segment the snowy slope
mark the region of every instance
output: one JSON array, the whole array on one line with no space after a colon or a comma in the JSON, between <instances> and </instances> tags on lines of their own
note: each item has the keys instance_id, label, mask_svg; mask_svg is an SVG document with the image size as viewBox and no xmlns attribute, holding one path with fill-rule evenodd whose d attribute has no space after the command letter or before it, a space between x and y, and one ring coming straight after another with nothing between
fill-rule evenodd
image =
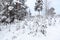
<instances>
[{"instance_id":1,"label":"snowy slope","mask_svg":"<svg viewBox=\"0 0 60 40\"><path fill-rule=\"evenodd\" d=\"M46 19L45 17L35 16L36 17L33 16L31 17L29 17L22 21L19 21L11 24L3 25L1 23L0 28L0 40L60 40L59 36L60 38L60 30L59 32L60 28L60 18L59 17L54 19L55 18L51 19ZM42 28L41 29L42 25L46 25L47 28L44 29L47 31L46 36L41 33L40 31ZM36 31L37 29L37 33Z\"/></svg>"}]
</instances>

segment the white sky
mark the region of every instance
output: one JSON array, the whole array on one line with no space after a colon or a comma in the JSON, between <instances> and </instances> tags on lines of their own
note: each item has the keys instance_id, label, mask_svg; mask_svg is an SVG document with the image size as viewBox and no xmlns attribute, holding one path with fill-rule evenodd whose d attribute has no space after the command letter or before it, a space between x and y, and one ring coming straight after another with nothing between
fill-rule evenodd
<instances>
[{"instance_id":1,"label":"white sky","mask_svg":"<svg viewBox=\"0 0 60 40\"><path fill-rule=\"evenodd\" d=\"M55 12L58 14L60 14L60 0L47 0L49 1L49 5L50 7L54 7L55 8ZM27 4L30 10L33 14L37 14L38 13L34 11L35 1L37 0L27 0L26 4Z\"/></svg>"},{"instance_id":2,"label":"white sky","mask_svg":"<svg viewBox=\"0 0 60 40\"><path fill-rule=\"evenodd\" d=\"M60 0L50 0L51 2L51 6L55 8L57 14L60 14Z\"/></svg>"}]
</instances>

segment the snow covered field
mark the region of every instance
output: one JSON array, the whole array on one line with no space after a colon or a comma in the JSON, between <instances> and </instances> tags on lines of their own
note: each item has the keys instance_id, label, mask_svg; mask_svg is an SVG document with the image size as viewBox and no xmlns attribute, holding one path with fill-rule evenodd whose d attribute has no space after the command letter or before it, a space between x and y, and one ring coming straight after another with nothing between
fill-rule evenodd
<instances>
[{"instance_id":1,"label":"snow covered field","mask_svg":"<svg viewBox=\"0 0 60 40\"><path fill-rule=\"evenodd\" d=\"M19 21L11 24L4 25L0 25L0 40L60 40L60 17L56 17L54 21L54 17L51 21L51 19L42 18L38 17L30 17L32 18L28 18L23 21ZM46 25L47 28L45 28L46 32L47 32L45 37L45 35L44 35L40 32L41 28L42 25ZM37 30L36 32L34 31ZM33 19L34 19L34 20L33 21Z\"/></svg>"},{"instance_id":2,"label":"snow covered field","mask_svg":"<svg viewBox=\"0 0 60 40\"><path fill-rule=\"evenodd\" d=\"M34 15L34 16L29 15L25 18L25 20L21 20L22 21L14 20L14 23L11 23L11 24L4 24L4 23L0 23L0 40L60 40L60 17L57 17L57 16L56 17L54 16L54 18L51 18L49 17L49 18L46 18L45 16L38 15L38 12L34 10L35 7L35 2L36 2L36 0L34 1L34 0L27 0L27 2L25 3L27 5L28 8L27 8L27 10L29 14L29 10L32 13L32 15ZM5 10L1 11L0 14L2 14L4 12L5 13ZM15 0L13 1L15 3L15 2L21 3L20 2ZM13 6L12 9L11 9L11 6L8 7L8 9L11 9L12 10L13 9ZM44 14L43 12L42 14ZM53 1L54 2L55 0ZM24 7L24 5L23 6ZM44 6L44 5L43 6ZM22 11L23 12L23 11ZM44 12L44 11L43 11ZM5 17L5 16L4 17Z\"/></svg>"}]
</instances>

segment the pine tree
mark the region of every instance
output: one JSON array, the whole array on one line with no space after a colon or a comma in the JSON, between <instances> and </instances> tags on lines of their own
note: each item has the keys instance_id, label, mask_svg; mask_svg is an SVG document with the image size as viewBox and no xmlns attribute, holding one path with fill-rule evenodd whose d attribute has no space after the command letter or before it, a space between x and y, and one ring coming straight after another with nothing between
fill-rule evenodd
<instances>
[{"instance_id":1,"label":"pine tree","mask_svg":"<svg viewBox=\"0 0 60 40\"><path fill-rule=\"evenodd\" d=\"M55 17L53 16L57 13L55 13L55 8L53 7L49 8L50 4L48 1L49 0L45 0L45 15L47 18L50 17Z\"/></svg>"},{"instance_id":2,"label":"pine tree","mask_svg":"<svg viewBox=\"0 0 60 40\"><path fill-rule=\"evenodd\" d=\"M48 16L54 17L55 14L57 14L53 11L55 10L52 6L49 10L48 8L47 15Z\"/></svg>"},{"instance_id":3,"label":"pine tree","mask_svg":"<svg viewBox=\"0 0 60 40\"><path fill-rule=\"evenodd\" d=\"M40 16L40 11L42 11L43 7L43 1L41 0L36 0L35 7L35 11L38 11L39 13Z\"/></svg>"},{"instance_id":4,"label":"pine tree","mask_svg":"<svg viewBox=\"0 0 60 40\"><path fill-rule=\"evenodd\" d=\"M27 16L27 11L26 11L27 6L26 5L18 0L16 0L15 2L13 2L14 0L5 0L0 3L3 3L3 5L4 7L2 7L2 10L0 14L0 16L4 17L4 18L1 18L0 22L7 22L7 23L10 23L14 21L14 19L18 19L18 20L21 20L24 19L24 16ZM5 16L5 17L4 16ZM10 21L9 21L10 20Z\"/></svg>"}]
</instances>

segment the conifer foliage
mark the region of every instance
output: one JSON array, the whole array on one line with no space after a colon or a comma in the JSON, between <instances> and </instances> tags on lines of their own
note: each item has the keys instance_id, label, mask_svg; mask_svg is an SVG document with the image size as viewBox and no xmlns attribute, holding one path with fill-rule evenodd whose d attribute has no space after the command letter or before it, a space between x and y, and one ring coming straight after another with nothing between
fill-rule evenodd
<instances>
[{"instance_id":1,"label":"conifer foliage","mask_svg":"<svg viewBox=\"0 0 60 40\"><path fill-rule=\"evenodd\" d=\"M55 8L51 7L50 10L49 8L46 14L48 16L54 17L56 13L55 12Z\"/></svg>"},{"instance_id":2,"label":"conifer foliage","mask_svg":"<svg viewBox=\"0 0 60 40\"><path fill-rule=\"evenodd\" d=\"M18 0L1 0L0 3L0 22L3 22L10 23L14 21L14 19L22 20L24 17L25 16L27 15L27 11L26 10L27 6L23 3L25 3L25 0L20 0L22 1ZM2 9L1 10L1 8L2 8Z\"/></svg>"},{"instance_id":3,"label":"conifer foliage","mask_svg":"<svg viewBox=\"0 0 60 40\"><path fill-rule=\"evenodd\" d=\"M36 0L35 7L35 11L38 11L40 14L40 10L41 12L43 8L43 1L41 0Z\"/></svg>"}]
</instances>

